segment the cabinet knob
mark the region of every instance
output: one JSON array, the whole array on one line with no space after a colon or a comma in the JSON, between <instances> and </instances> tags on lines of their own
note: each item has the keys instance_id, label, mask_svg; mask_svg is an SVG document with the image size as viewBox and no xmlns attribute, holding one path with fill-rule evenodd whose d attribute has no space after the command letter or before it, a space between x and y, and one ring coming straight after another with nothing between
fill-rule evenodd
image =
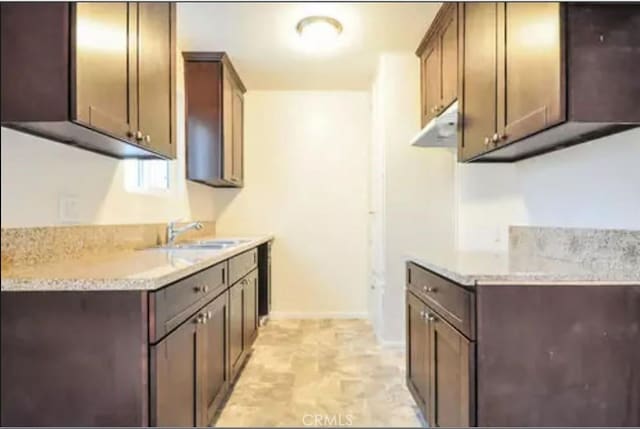
<instances>
[{"instance_id":1,"label":"cabinet knob","mask_svg":"<svg viewBox=\"0 0 640 429\"><path fill-rule=\"evenodd\" d=\"M437 319L434 315L429 313L426 318L427 318L427 321L432 322L438 321L437 320Z\"/></svg>"},{"instance_id":2,"label":"cabinet knob","mask_svg":"<svg viewBox=\"0 0 640 429\"><path fill-rule=\"evenodd\" d=\"M487 146L490 144L491 140L489 137L485 137L484 140L484 145Z\"/></svg>"},{"instance_id":3,"label":"cabinet knob","mask_svg":"<svg viewBox=\"0 0 640 429\"><path fill-rule=\"evenodd\" d=\"M146 143L150 143L151 141L151 137L150 135L146 135L144 136L144 140Z\"/></svg>"},{"instance_id":4,"label":"cabinet knob","mask_svg":"<svg viewBox=\"0 0 640 429\"><path fill-rule=\"evenodd\" d=\"M196 323L199 324L205 324L207 320L207 315L203 313L199 313L196 319Z\"/></svg>"},{"instance_id":5,"label":"cabinet knob","mask_svg":"<svg viewBox=\"0 0 640 429\"><path fill-rule=\"evenodd\" d=\"M426 287L425 287L426 292L435 293L437 290L437 288L428 286Z\"/></svg>"},{"instance_id":6,"label":"cabinet knob","mask_svg":"<svg viewBox=\"0 0 640 429\"><path fill-rule=\"evenodd\" d=\"M136 140L140 141L143 140L143 135L141 131L137 131L135 135Z\"/></svg>"},{"instance_id":7,"label":"cabinet knob","mask_svg":"<svg viewBox=\"0 0 640 429\"><path fill-rule=\"evenodd\" d=\"M207 317L209 320L212 319L213 315L213 312L212 311L208 311L207 313Z\"/></svg>"},{"instance_id":8,"label":"cabinet knob","mask_svg":"<svg viewBox=\"0 0 640 429\"><path fill-rule=\"evenodd\" d=\"M425 311L421 311L420 313L420 317L423 319L427 318L426 317L426 313Z\"/></svg>"},{"instance_id":9,"label":"cabinet knob","mask_svg":"<svg viewBox=\"0 0 640 429\"><path fill-rule=\"evenodd\" d=\"M208 292L209 289L207 285L203 285L195 288L196 293L197 292L201 292L205 293Z\"/></svg>"}]
</instances>

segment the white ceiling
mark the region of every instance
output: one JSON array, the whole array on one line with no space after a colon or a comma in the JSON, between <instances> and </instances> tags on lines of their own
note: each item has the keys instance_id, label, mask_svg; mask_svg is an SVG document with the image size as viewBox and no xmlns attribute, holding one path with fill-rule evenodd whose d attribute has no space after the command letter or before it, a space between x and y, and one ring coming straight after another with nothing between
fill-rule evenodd
<instances>
[{"instance_id":1,"label":"white ceiling","mask_svg":"<svg viewBox=\"0 0 640 429\"><path fill-rule=\"evenodd\" d=\"M255 90L346 90L369 89L379 53L393 51L414 51L440 6L440 3L178 3L178 45L182 51L193 50L227 51L248 89ZM297 23L302 17L319 14L332 16L342 22L344 29L334 49L321 53L309 52L303 48L295 29Z\"/></svg>"}]
</instances>

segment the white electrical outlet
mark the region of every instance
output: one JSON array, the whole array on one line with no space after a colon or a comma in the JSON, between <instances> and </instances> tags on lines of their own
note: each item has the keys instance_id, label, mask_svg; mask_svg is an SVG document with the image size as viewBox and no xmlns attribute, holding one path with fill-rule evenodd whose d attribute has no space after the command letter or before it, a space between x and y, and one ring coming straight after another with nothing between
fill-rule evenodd
<instances>
[{"instance_id":1,"label":"white electrical outlet","mask_svg":"<svg viewBox=\"0 0 640 429\"><path fill-rule=\"evenodd\" d=\"M62 223L76 223L80 222L80 201L78 197L74 195L61 195L58 200L59 216L59 221Z\"/></svg>"}]
</instances>

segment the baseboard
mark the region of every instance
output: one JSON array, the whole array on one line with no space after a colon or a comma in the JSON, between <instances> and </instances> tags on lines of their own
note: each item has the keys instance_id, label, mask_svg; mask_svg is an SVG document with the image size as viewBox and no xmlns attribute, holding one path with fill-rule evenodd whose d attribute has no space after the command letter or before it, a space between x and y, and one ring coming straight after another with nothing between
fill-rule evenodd
<instances>
[{"instance_id":1,"label":"baseboard","mask_svg":"<svg viewBox=\"0 0 640 429\"><path fill-rule=\"evenodd\" d=\"M393 349L395 348L400 349L404 349L405 347L405 342L403 341L387 341L381 340L379 339L378 341L381 347L387 349Z\"/></svg>"},{"instance_id":2,"label":"baseboard","mask_svg":"<svg viewBox=\"0 0 640 429\"><path fill-rule=\"evenodd\" d=\"M308 319L368 319L368 314L365 312L319 312L315 313L299 312L271 312L269 315L269 319L274 320L301 319L301 320Z\"/></svg>"},{"instance_id":3,"label":"baseboard","mask_svg":"<svg viewBox=\"0 0 640 429\"><path fill-rule=\"evenodd\" d=\"M404 349L406 344L404 340L390 341L392 340L386 340L381 337L378 332L375 332L376 338L377 341L380 346L381 347L387 349Z\"/></svg>"}]
</instances>

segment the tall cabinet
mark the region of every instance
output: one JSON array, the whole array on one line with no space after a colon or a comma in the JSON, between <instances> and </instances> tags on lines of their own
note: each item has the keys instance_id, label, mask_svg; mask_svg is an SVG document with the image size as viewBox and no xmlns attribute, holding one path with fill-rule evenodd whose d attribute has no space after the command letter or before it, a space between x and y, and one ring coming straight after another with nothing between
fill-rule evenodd
<instances>
[{"instance_id":1,"label":"tall cabinet","mask_svg":"<svg viewBox=\"0 0 640 429\"><path fill-rule=\"evenodd\" d=\"M244 179L243 158L244 94L246 90L239 76L235 70L227 54L223 52L184 52L186 108L187 174L188 179L216 187L242 187Z\"/></svg>"}]
</instances>

